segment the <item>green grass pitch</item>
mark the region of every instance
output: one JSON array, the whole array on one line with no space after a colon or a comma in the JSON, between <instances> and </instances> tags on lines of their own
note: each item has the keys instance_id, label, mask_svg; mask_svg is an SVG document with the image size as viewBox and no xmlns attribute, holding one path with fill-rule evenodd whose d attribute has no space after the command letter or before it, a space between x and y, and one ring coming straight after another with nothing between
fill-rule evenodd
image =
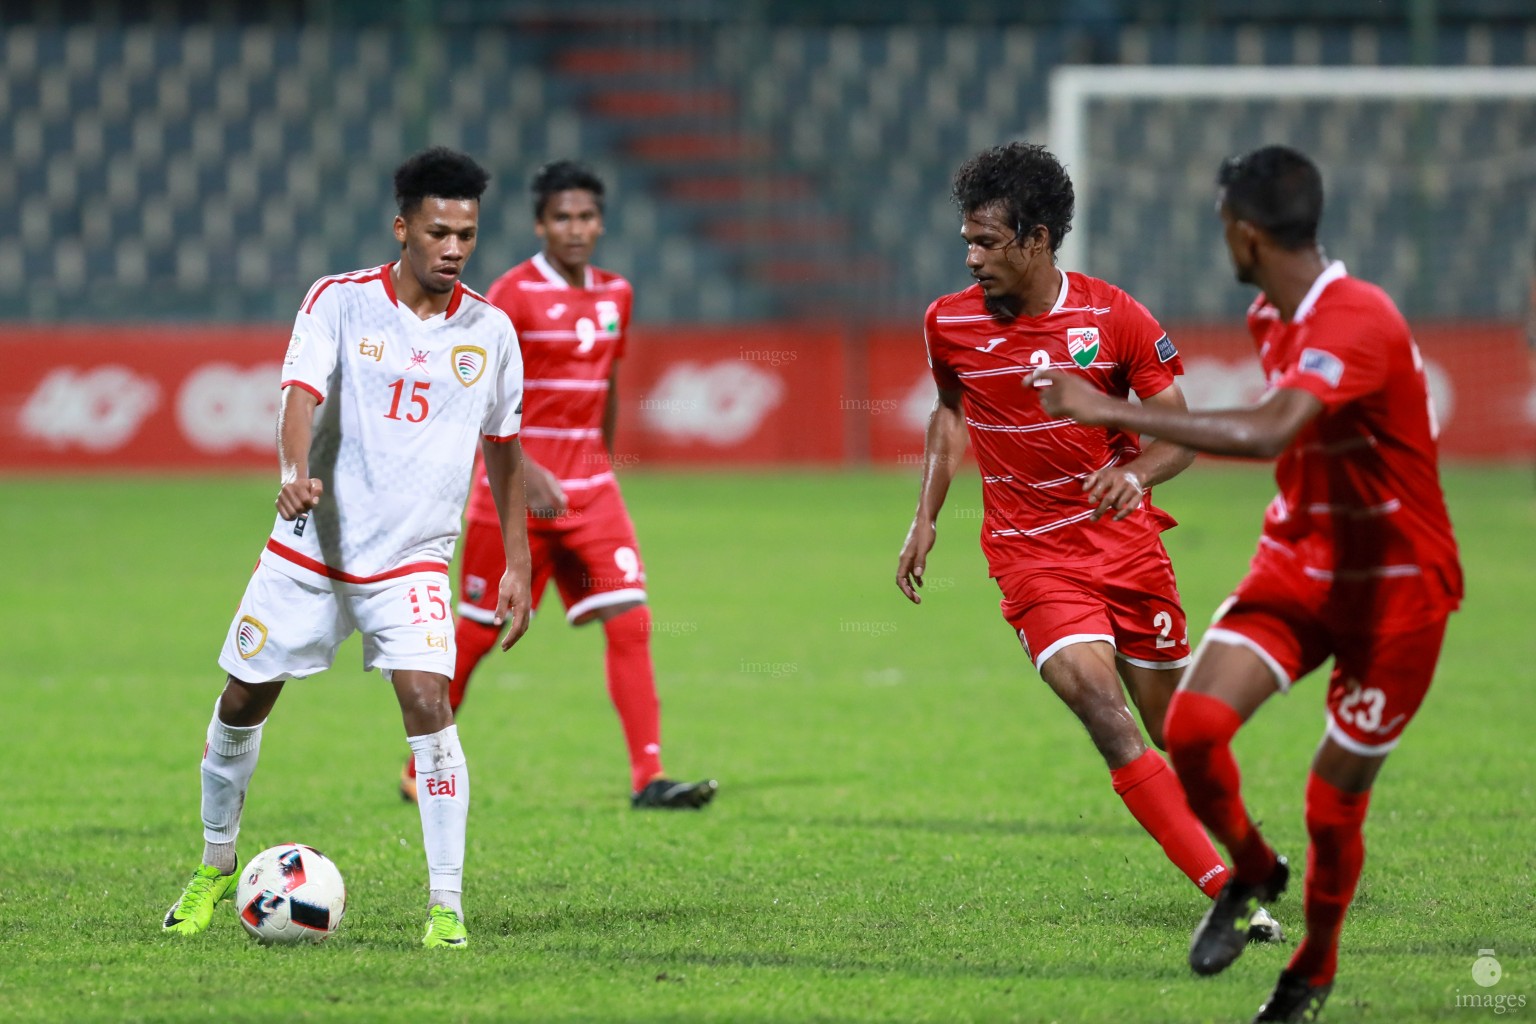
<instances>
[{"instance_id":1,"label":"green grass pitch","mask_svg":"<svg viewBox=\"0 0 1536 1024\"><path fill-rule=\"evenodd\" d=\"M268 728L240 839L243 857L284 840L315 844L337 862L349 883L349 912L337 936L319 948L265 949L249 941L226 904L209 933L191 940L161 934L160 919L200 852L197 761L220 677L215 654L271 518L271 478L6 480L0 749L8 769L0 807L0 1018L15 1020L1044 1021L1245 1021L1272 985L1286 952L1256 948L1217 979L1192 978L1183 957L1204 902L1129 817L1080 727L1037 679L1003 622L977 546L979 490L970 470L950 495L921 608L906 605L893 584L895 559L915 500L916 474L630 475L624 481L649 570L668 767L676 776L718 776L722 794L701 814L632 813L620 732L603 688L601 632L566 628L553 599L520 647L481 668L460 723L474 778L465 899L473 945L461 956L419 949L426 880L417 815L394 790L406 747L391 693L350 641L330 674L289 686ZM1532 783L1536 642L1536 515L1528 469L1452 469L1448 484L1471 590L1452 626L1435 689L1383 775L1367 827L1368 861L1326 1021L1494 1020L1461 996L1522 995L1536 1012L1536 784ZM1244 570L1271 487L1265 469L1203 462L1158 494L1183 525L1167 535L1195 633ZM1302 789L1309 755L1323 728L1320 677L1262 711L1237 742L1251 806L1283 853L1303 857ZM1493 990L1473 984L1471 963L1492 947L1505 973ZM1275 907L1287 927L1301 926L1299 886Z\"/></svg>"}]
</instances>

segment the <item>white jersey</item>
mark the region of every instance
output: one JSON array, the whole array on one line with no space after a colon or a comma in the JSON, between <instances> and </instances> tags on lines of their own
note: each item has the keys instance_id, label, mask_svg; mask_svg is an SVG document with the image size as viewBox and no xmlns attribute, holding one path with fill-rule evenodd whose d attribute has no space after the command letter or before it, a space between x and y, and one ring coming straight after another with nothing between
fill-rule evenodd
<instances>
[{"instance_id":1,"label":"white jersey","mask_svg":"<svg viewBox=\"0 0 1536 1024\"><path fill-rule=\"evenodd\" d=\"M508 316L459 282L444 313L423 320L395 299L390 265L321 279L312 286L299 312L284 363L281 387L301 387L319 397L308 464L309 475L324 482L320 503L302 520L277 519L260 561L279 572L314 586L377 585L418 574L445 573L451 560L481 435L505 442L517 437L521 420L523 376L518 342Z\"/></svg>"}]
</instances>

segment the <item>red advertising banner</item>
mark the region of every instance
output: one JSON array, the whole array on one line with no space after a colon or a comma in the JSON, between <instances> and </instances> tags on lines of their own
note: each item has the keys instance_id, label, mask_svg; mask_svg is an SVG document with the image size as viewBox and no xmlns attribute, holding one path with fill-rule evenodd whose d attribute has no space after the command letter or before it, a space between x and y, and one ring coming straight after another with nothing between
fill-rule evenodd
<instances>
[{"instance_id":1,"label":"red advertising banner","mask_svg":"<svg viewBox=\"0 0 1536 1024\"><path fill-rule=\"evenodd\" d=\"M0 470L227 470L276 468L275 430L281 365L290 332L285 328L83 328L63 326L40 330L0 329L0 346L8 371L0 380Z\"/></svg>"},{"instance_id":2,"label":"red advertising banner","mask_svg":"<svg viewBox=\"0 0 1536 1024\"><path fill-rule=\"evenodd\" d=\"M709 327L638 327L620 373L619 459L621 466L749 466L918 462L934 390L917 324L844 331L792 323ZM8 371L0 382L0 471L275 470L275 427L280 366L289 331L278 327L61 328L0 328L0 348ZM1530 457L1535 396L1528 352L1516 326L1463 324L1419 327L1416 331L1441 428L1442 451L1448 458L1511 459ZM1240 328L1173 328L1187 372L1180 382L1193 408L1213 408L1251 403L1264 388L1250 344Z\"/></svg>"},{"instance_id":3,"label":"red advertising banner","mask_svg":"<svg viewBox=\"0 0 1536 1024\"><path fill-rule=\"evenodd\" d=\"M290 332L277 327L202 329L56 328L0 331L0 349L10 370L0 382L0 471L181 470L276 469L275 430L281 363ZM764 465L844 462L847 457L839 401L844 388L843 337L835 330L768 326L645 328L634 332L620 374L619 461L648 465Z\"/></svg>"},{"instance_id":4,"label":"red advertising banner","mask_svg":"<svg viewBox=\"0 0 1536 1024\"><path fill-rule=\"evenodd\" d=\"M835 329L783 325L727 325L718 327L633 328L620 371L620 415L615 449L621 465L627 458L649 465L748 465L838 463L848 460L840 402L846 389L843 336Z\"/></svg>"}]
</instances>

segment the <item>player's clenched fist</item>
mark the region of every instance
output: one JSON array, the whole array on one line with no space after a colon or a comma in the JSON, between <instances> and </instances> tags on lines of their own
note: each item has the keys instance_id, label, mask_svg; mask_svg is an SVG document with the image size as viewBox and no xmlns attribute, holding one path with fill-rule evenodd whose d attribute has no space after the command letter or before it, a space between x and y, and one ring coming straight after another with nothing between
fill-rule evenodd
<instances>
[{"instance_id":1,"label":"player's clenched fist","mask_svg":"<svg viewBox=\"0 0 1536 1024\"><path fill-rule=\"evenodd\" d=\"M324 490L323 482L317 478L302 478L283 484L275 503L281 518L287 521L291 521L301 514L308 511L318 505Z\"/></svg>"}]
</instances>

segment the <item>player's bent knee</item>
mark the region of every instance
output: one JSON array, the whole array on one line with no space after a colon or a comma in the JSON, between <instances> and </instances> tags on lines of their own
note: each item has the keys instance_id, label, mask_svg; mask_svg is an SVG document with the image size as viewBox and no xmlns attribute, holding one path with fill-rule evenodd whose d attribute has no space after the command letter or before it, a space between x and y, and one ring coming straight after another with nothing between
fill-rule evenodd
<instances>
[{"instance_id":1,"label":"player's bent knee","mask_svg":"<svg viewBox=\"0 0 1536 1024\"><path fill-rule=\"evenodd\" d=\"M610 644L642 643L648 642L652 624L652 617L649 607L643 603L636 603L614 608L613 614L604 618L603 625L606 637Z\"/></svg>"},{"instance_id":2,"label":"player's bent knee","mask_svg":"<svg viewBox=\"0 0 1536 1024\"><path fill-rule=\"evenodd\" d=\"M1359 842L1360 828L1366 816L1371 796L1369 789L1362 792L1351 792L1341 789L1314 773L1309 776L1305 794L1305 820L1308 833L1315 849L1333 851Z\"/></svg>"},{"instance_id":3,"label":"player's bent knee","mask_svg":"<svg viewBox=\"0 0 1536 1024\"><path fill-rule=\"evenodd\" d=\"M244 728L262 724L268 716L283 688L283 680L254 684L245 682L229 675L218 705L218 716L220 721L229 726Z\"/></svg>"},{"instance_id":4,"label":"player's bent knee","mask_svg":"<svg viewBox=\"0 0 1536 1024\"><path fill-rule=\"evenodd\" d=\"M1242 723L1242 719L1235 710L1218 699L1204 694L1182 690L1176 692L1169 704L1162 728L1162 737L1170 754L1177 758L1181 753L1209 750L1228 745Z\"/></svg>"},{"instance_id":5,"label":"player's bent knee","mask_svg":"<svg viewBox=\"0 0 1536 1024\"><path fill-rule=\"evenodd\" d=\"M453 723L453 713L449 698L450 679L437 673L414 670L395 670L391 677L408 735L423 735L438 731Z\"/></svg>"}]
</instances>

